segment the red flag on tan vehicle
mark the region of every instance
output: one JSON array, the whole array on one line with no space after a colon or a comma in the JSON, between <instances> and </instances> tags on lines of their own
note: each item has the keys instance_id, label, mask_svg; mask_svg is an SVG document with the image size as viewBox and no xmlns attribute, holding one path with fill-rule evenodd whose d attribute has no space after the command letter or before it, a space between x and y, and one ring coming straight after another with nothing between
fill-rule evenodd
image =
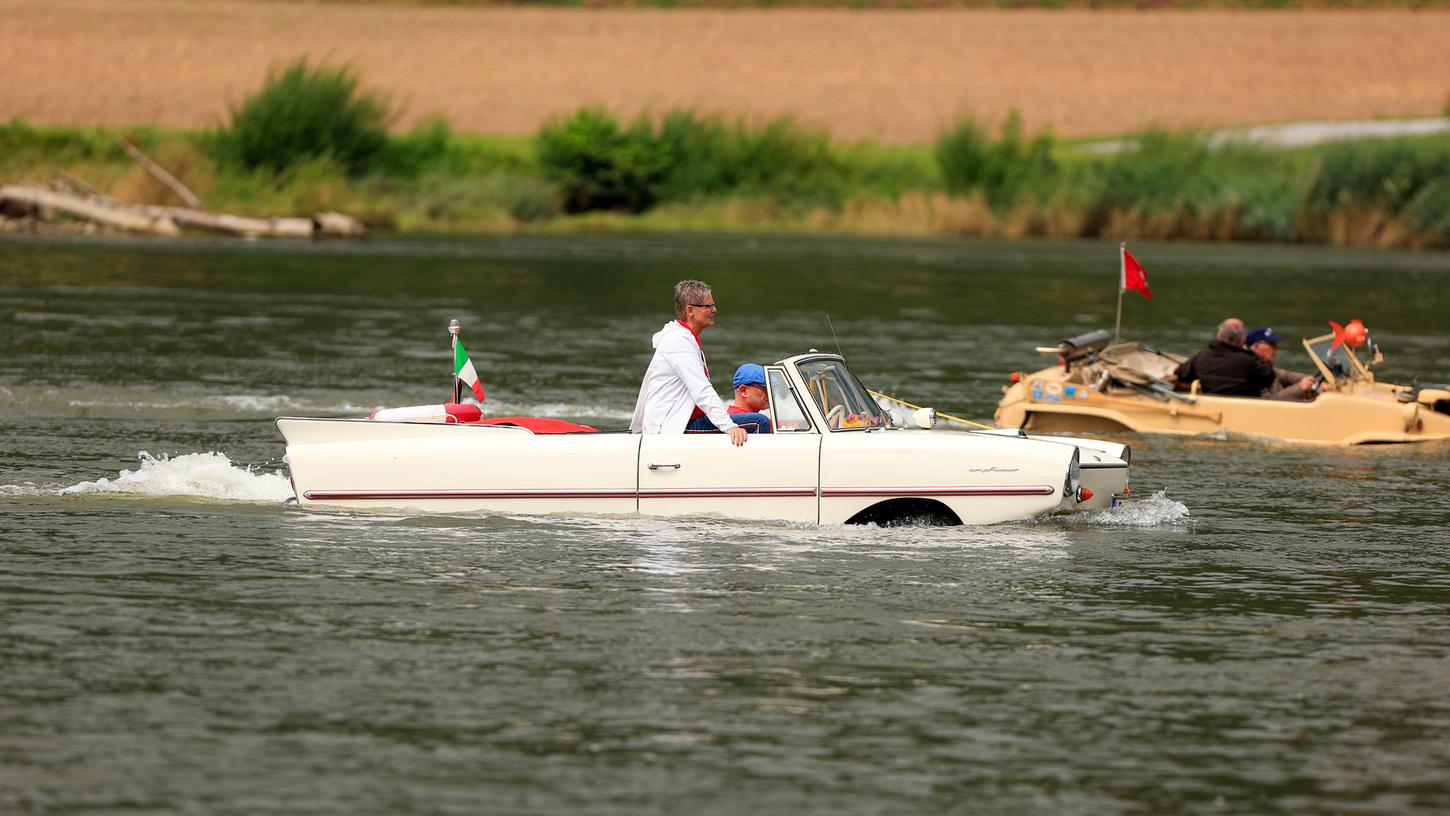
<instances>
[{"instance_id":1,"label":"red flag on tan vehicle","mask_svg":"<svg viewBox=\"0 0 1450 816\"><path fill-rule=\"evenodd\" d=\"M1134 290L1141 293L1146 299L1151 300L1152 296L1148 284L1148 277L1146 271L1133 255L1123 246L1121 250L1121 274L1120 291Z\"/></svg>"}]
</instances>

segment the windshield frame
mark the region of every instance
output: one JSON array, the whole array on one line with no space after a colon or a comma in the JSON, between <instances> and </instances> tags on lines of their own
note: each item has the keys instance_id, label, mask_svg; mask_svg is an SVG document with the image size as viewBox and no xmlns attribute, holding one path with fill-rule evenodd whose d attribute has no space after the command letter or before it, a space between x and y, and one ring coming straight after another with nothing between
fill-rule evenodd
<instances>
[{"instance_id":1,"label":"windshield frame","mask_svg":"<svg viewBox=\"0 0 1450 816\"><path fill-rule=\"evenodd\" d=\"M1340 381L1350 382L1357 380L1373 382L1373 377L1351 348L1346 344L1341 344L1335 351L1343 350L1350 369L1349 375L1345 377L1336 376L1328 363L1317 352L1313 346L1328 341L1332 342L1334 335L1330 333L1311 338L1304 338L1302 342L1307 354L1330 386L1336 386Z\"/></svg>"},{"instance_id":2,"label":"windshield frame","mask_svg":"<svg viewBox=\"0 0 1450 816\"><path fill-rule=\"evenodd\" d=\"M879 405L841 356L826 354L800 358L793 361L796 375L805 388L806 400L820 417L820 427L826 432L848 432L884 430L892 427L890 414ZM834 366L844 373L844 377L836 378L837 386L845 390L841 407L852 401L850 392L854 390L858 407L865 407L864 411L852 412L853 416L870 415L875 421L848 427L832 427L829 418L829 413L811 391L812 376L805 367L813 365Z\"/></svg>"}]
</instances>

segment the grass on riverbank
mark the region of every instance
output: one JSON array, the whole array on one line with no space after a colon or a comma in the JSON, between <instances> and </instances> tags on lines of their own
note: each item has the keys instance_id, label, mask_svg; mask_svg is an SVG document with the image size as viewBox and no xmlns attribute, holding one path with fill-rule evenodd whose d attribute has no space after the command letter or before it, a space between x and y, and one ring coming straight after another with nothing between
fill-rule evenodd
<instances>
[{"instance_id":1,"label":"grass on riverbank","mask_svg":"<svg viewBox=\"0 0 1450 816\"><path fill-rule=\"evenodd\" d=\"M542 163L538 140L458 134L436 121L390 138L374 169L358 175L328 157L314 157L279 171L242 169L214 160L210 133L139 127L123 134L194 189L210 209L248 215L291 215L336 210L357 216L375 233L490 233L514 231L667 230L813 231L887 235L1055 236L1312 242L1359 246L1450 247L1450 136L1347 142L1306 149L1280 150L1248 145L1211 147L1203 134L1154 132L1137 136L1132 150L1102 156L1050 139L1029 150L1026 136L979 132L967 155L1007 163L990 183L944 179L943 145L897 146L838 142L785 120L753 127L727 119L679 112L696 124L671 136L675 158L648 207L568 212L557 169ZM143 203L179 203L116 146L111 132L96 128L48 128L14 122L0 126L0 181L46 183L61 171L121 200ZM669 129L656 123L650 139L662 140Z\"/></svg>"}]
</instances>

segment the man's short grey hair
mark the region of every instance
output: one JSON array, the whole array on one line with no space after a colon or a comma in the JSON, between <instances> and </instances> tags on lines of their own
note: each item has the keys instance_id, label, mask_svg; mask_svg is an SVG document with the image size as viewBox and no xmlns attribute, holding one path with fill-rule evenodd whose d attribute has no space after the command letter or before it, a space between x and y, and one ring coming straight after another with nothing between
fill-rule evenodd
<instances>
[{"instance_id":1,"label":"man's short grey hair","mask_svg":"<svg viewBox=\"0 0 1450 816\"><path fill-rule=\"evenodd\" d=\"M1227 318L1219 324L1217 330L1217 339L1226 343L1239 346L1243 346L1246 340L1247 333L1243 320L1236 318Z\"/></svg>"},{"instance_id":2,"label":"man's short grey hair","mask_svg":"<svg viewBox=\"0 0 1450 816\"><path fill-rule=\"evenodd\" d=\"M674 293L675 313L677 319L683 320L686 314L686 306L702 302L712 291L710 285L702 281L694 280L682 280L675 285Z\"/></svg>"}]
</instances>

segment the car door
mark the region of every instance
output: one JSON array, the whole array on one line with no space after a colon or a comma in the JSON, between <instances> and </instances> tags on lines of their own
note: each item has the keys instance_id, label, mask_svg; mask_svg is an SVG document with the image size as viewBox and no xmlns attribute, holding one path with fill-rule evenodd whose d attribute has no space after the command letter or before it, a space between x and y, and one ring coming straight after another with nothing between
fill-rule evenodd
<instances>
[{"instance_id":1,"label":"car door","mask_svg":"<svg viewBox=\"0 0 1450 816\"><path fill-rule=\"evenodd\" d=\"M665 516L715 514L735 518L780 520L814 523L818 521L818 467L821 436L814 433L751 434L745 445L736 448L724 433L669 435L644 435L639 458L639 511L644 514Z\"/></svg>"}]
</instances>

